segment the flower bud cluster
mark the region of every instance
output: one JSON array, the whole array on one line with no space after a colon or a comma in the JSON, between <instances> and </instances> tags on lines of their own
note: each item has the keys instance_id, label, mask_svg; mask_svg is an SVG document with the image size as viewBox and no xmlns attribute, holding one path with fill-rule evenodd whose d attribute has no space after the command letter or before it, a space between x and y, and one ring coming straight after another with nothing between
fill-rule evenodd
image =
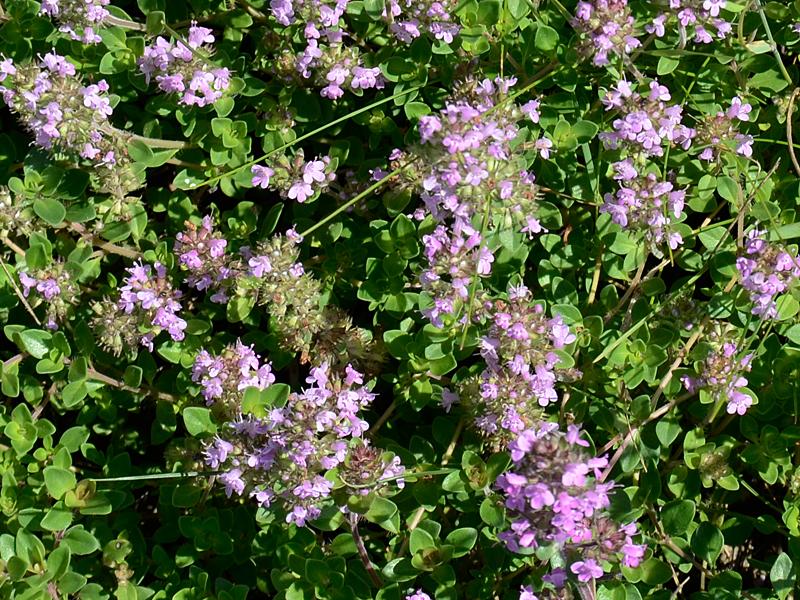
<instances>
[{"instance_id":1,"label":"flower bud cluster","mask_svg":"<svg viewBox=\"0 0 800 600\"><path fill-rule=\"evenodd\" d=\"M117 307L124 314L134 317L135 330L140 333L139 343L152 351L154 338L162 331L166 331L174 341L182 341L187 322L178 315L181 308L179 300L183 293L174 289L168 276L166 267L157 261L152 266L143 264L141 261L126 269L128 275L123 281L125 285L121 286Z\"/></svg>"},{"instance_id":2,"label":"flower bud cluster","mask_svg":"<svg viewBox=\"0 0 800 600\"><path fill-rule=\"evenodd\" d=\"M210 297L211 302L225 304L233 294L243 289L252 289L255 284L248 280L279 276L275 271L285 272L292 278L299 278L305 273L301 264L296 262L297 252L289 255L294 257L284 261L286 255L271 248L271 257L264 254L254 254L247 245L239 249L238 253L227 253L228 243L219 232L214 229L211 215L206 215L199 227L190 222L185 223L187 229L176 236L174 251L182 267L189 273L186 279L187 285L199 291L213 291Z\"/></svg>"},{"instance_id":3,"label":"flower bud cluster","mask_svg":"<svg viewBox=\"0 0 800 600\"><path fill-rule=\"evenodd\" d=\"M263 189L270 189L277 190L282 197L302 203L314 199L327 189L330 183L335 180L336 176L335 172L336 162L332 162L329 156L316 157L306 163L301 149L290 162L289 158L283 157L273 162L271 167L255 165L251 168L253 186Z\"/></svg>"},{"instance_id":4,"label":"flower bud cluster","mask_svg":"<svg viewBox=\"0 0 800 600\"><path fill-rule=\"evenodd\" d=\"M287 349L302 353L302 362L308 362L311 349L315 345L316 336L325 328L327 321L321 302L321 283L310 274L306 272L299 258L296 234L292 231L288 237L278 236L258 244L255 253L247 258L250 277L239 278L236 294L240 296L256 295L258 304L265 306L270 315L272 327Z\"/></svg>"},{"instance_id":5,"label":"flower bud cluster","mask_svg":"<svg viewBox=\"0 0 800 600\"><path fill-rule=\"evenodd\" d=\"M754 229L748 233L743 255L737 258L736 264L741 280L741 285L750 293L750 300L754 303L752 313L766 319L772 319L778 316L776 297L785 292L800 278L800 261L796 251L790 251L787 247L767 241L764 236L766 231Z\"/></svg>"},{"instance_id":6,"label":"flower bud cluster","mask_svg":"<svg viewBox=\"0 0 800 600\"><path fill-rule=\"evenodd\" d=\"M580 0L577 5L575 16L570 22L577 32L583 35L582 49L586 56L591 57L595 65L601 66L610 64L609 54L615 57L625 58L635 49L641 46L641 42L635 37L635 21L631 13L627 0L596 0L588 1Z\"/></svg>"},{"instance_id":7,"label":"flower bud cluster","mask_svg":"<svg viewBox=\"0 0 800 600\"><path fill-rule=\"evenodd\" d=\"M258 244L256 258L250 258L250 267L253 277L240 279L237 291L239 295L256 294L258 303L266 307L270 315L272 328L287 349L300 353L300 362L306 363L313 362L319 363L325 361L334 369L351 361L361 369L372 373L382 360L382 355L376 347L368 331L352 326L351 320L344 312L333 306L324 306L321 283L298 262L299 250L296 244L299 239L293 231L285 238L278 236L268 241Z\"/></svg>"},{"instance_id":8,"label":"flower bud cluster","mask_svg":"<svg viewBox=\"0 0 800 600\"><path fill-rule=\"evenodd\" d=\"M719 336L711 336L709 349L705 359L698 365L698 375L694 377L686 375L680 379L689 393L695 393L703 390L711 396L714 402L727 401L727 413L743 415L752 404L752 397L740 390L748 385L748 380L742 375L750 371L754 354L749 353L738 359L739 349L735 343L722 341Z\"/></svg>"},{"instance_id":9,"label":"flower bud cluster","mask_svg":"<svg viewBox=\"0 0 800 600\"><path fill-rule=\"evenodd\" d=\"M74 40L89 44L101 43L102 39L96 31L102 26L103 22L110 14L105 7L110 4L110 0L43 0L41 5L40 14L45 14L57 20L60 24L59 31L66 33Z\"/></svg>"},{"instance_id":10,"label":"flower bud cluster","mask_svg":"<svg viewBox=\"0 0 800 600\"><path fill-rule=\"evenodd\" d=\"M221 98L229 87L231 74L226 67L217 67L210 63L209 58L213 52L212 44L215 39L211 29L199 26L194 23L189 29L187 38L188 46L183 41L173 42L159 36L154 42L145 48L144 54L137 62L148 84L154 76L160 90L166 93L180 94L179 102L185 105L202 107L212 104Z\"/></svg>"},{"instance_id":11,"label":"flower bud cluster","mask_svg":"<svg viewBox=\"0 0 800 600\"><path fill-rule=\"evenodd\" d=\"M375 490L393 483L401 490L406 485L402 477L405 472L405 468L401 463L401 459L390 452L383 452L369 445L368 441L358 438L350 443L347 456L338 469L338 477L342 482L347 492L354 495L367 495Z\"/></svg>"},{"instance_id":12,"label":"flower bud cluster","mask_svg":"<svg viewBox=\"0 0 800 600\"><path fill-rule=\"evenodd\" d=\"M701 159L711 162L717 160L724 151L733 149L737 154L750 158L752 154L752 146L754 139L751 135L739 133L737 121L749 122L752 107L749 103L745 103L737 96L732 99L730 107L724 112L719 112L713 116L707 116L697 127L695 142L699 147L705 147L699 155Z\"/></svg>"},{"instance_id":13,"label":"flower bud cluster","mask_svg":"<svg viewBox=\"0 0 800 600\"><path fill-rule=\"evenodd\" d=\"M526 430L510 445L512 464L509 471L497 478L497 486L505 496L505 505L512 518L511 529L498 535L514 553L552 545L569 566L569 570L581 584L601 578L607 567L621 564L628 567L637 567L644 556L645 546L634 543L633 538L638 532L635 523L620 525L606 515L614 483L600 483L601 470L609 464L606 458L590 456L585 449L590 444L581 438L581 431L574 425L569 426L566 433L559 431L557 423L542 423Z\"/></svg>"},{"instance_id":14,"label":"flower bud cluster","mask_svg":"<svg viewBox=\"0 0 800 600\"><path fill-rule=\"evenodd\" d=\"M235 344L227 346L220 355L214 356L205 350L201 350L195 360L192 371L192 381L200 384L203 396L208 406L214 406L217 411L229 419L235 417L240 412L241 392L249 387L263 390L275 382L271 364L267 362L261 363L260 359L251 346L246 346L238 339Z\"/></svg>"},{"instance_id":15,"label":"flower bud cluster","mask_svg":"<svg viewBox=\"0 0 800 600\"><path fill-rule=\"evenodd\" d=\"M187 230L177 234L173 252L178 256L179 262L189 273L185 281L191 287L200 291L205 290L216 290L210 298L213 303L226 303L229 297L228 290L234 284L235 278L239 271L226 254L227 241L219 233L214 231L211 216L209 215L203 218L200 228L188 221L185 223Z\"/></svg>"},{"instance_id":16,"label":"flower bud cluster","mask_svg":"<svg viewBox=\"0 0 800 600\"><path fill-rule=\"evenodd\" d=\"M530 292L524 285L509 288L508 301L494 300L487 311L490 324L488 332L481 340L480 352L487 366L479 376L466 380L459 388L459 396L475 416L475 423L481 433L500 442L507 442L521 432L539 422L543 413L542 408L557 400L555 385L560 375L567 375L556 368L559 358L556 352L577 339L559 315L548 319L542 305L533 302Z\"/></svg>"},{"instance_id":17,"label":"flower bud cluster","mask_svg":"<svg viewBox=\"0 0 800 600\"><path fill-rule=\"evenodd\" d=\"M34 136L35 145L64 156L75 163L88 162L94 167L93 174L98 178L100 191L121 196L140 185L132 171L124 141L108 123L113 110L107 93L109 88L105 80L83 87L74 65L53 51L41 57L38 62L16 65L10 59L0 60L0 91L6 104L21 120Z\"/></svg>"},{"instance_id":18,"label":"flower bud cluster","mask_svg":"<svg viewBox=\"0 0 800 600\"><path fill-rule=\"evenodd\" d=\"M637 173L630 160L619 161L615 166L617 172L616 179L620 180L620 187L614 194L608 193L604 195L604 202L599 211L611 214L612 221L626 229L643 232L650 246L656 246L666 243L674 251L683 241L682 236L672 228L675 222L682 214L686 194L685 190L675 190L672 182L662 181L652 172L642 177Z\"/></svg>"},{"instance_id":19,"label":"flower bud cluster","mask_svg":"<svg viewBox=\"0 0 800 600\"><path fill-rule=\"evenodd\" d=\"M36 230L40 220L33 210L33 200L26 196L22 196L14 193L6 186L0 186L0 237L12 237L16 235L26 237Z\"/></svg>"},{"instance_id":20,"label":"flower bud cluster","mask_svg":"<svg viewBox=\"0 0 800 600\"><path fill-rule=\"evenodd\" d=\"M371 373L382 360L382 355L377 350L368 331L353 327L347 315L334 307L323 307L321 284L299 263L299 237L293 230L258 244L255 249L243 245L237 252L230 252L229 244L214 227L210 216L205 216L200 226L186 222L187 229L176 236L174 251L183 270L188 272L186 282L194 289L211 292L210 301L223 304L234 298L252 298L261 305L266 306L271 318L271 328L287 350L301 353L301 362L310 363L312 347L316 362L327 361L334 367L350 361Z\"/></svg>"},{"instance_id":21,"label":"flower bud cluster","mask_svg":"<svg viewBox=\"0 0 800 600\"><path fill-rule=\"evenodd\" d=\"M46 316L47 320L46 324L49 329L57 329L58 323L65 320L69 307L78 300L80 293L80 287L66 268L65 262L55 261L45 268L32 271L22 270L17 273L21 284L23 296L31 300L31 304L35 306L34 299L41 299L47 306Z\"/></svg>"},{"instance_id":22,"label":"flower bud cluster","mask_svg":"<svg viewBox=\"0 0 800 600\"><path fill-rule=\"evenodd\" d=\"M383 17L389 24L389 29L399 41L409 43L427 32L435 38L447 44L451 43L460 30L452 14L459 3L454 0L388 0L384 8Z\"/></svg>"},{"instance_id":23,"label":"flower bud cluster","mask_svg":"<svg viewBox=\"0 0 800 600\"><path fill-rule=\"evenodd\" d=\"M359 411L370 404L374 397L363 384L363 376L348 365L342 377L334 373L324 364L312 369L306 381L311 385L300 393L290 393L284 406L272 406L263 417L245 415L227 423L218 437L205 448L205 462L213 469L224 472L218 477L225 486L226 494L248 494L266 509L277 503L282 504L287 513L286 522L302 526L319 515L334 486L334 481L325 477L325 473L341 465L347 457L349 440L361 437L369 425L358 416Z\"/></svg>"},{"instance_id":24,"label":"flower bud cluster","mask_svg":"<svg viewBox=\"0 0 800 600\"><path fill-rule=\"evenodd\" d=\"M364 89L382 89L385 82L379 67L364 67L358 48L345 45L343 40L350 35L338 24L347 6L348 0L272 0L271 5L272 14L279 23L287 27L297 24L304 24L302 34L306 44L302 52L296 53L290 49L284 50L277 62L277 70L288 78L297 73L304 79L313 81L315 85L322 86L321 96L331 99L341 98L346 88L359 94Z\"/></svg>"},{"instance_id":25,"label":"flower bud cluster","mask_svg":"<svg viewBox=\"0 0 800 600\"><path fill-rule=\"evenodd\" d=\"M692 40L696 43L709 44L713 42L715 36L719 39L725 39L731 32L732 28L731 24L720 16L720 12L727 4L726 0L669 0L669 11L660 14L653 19L651 23L644 27L647 32L660 38L666 34L666 27L673 19L677 24L682 42L683 44L693 32Z\"/></svg>"}]
</instances>

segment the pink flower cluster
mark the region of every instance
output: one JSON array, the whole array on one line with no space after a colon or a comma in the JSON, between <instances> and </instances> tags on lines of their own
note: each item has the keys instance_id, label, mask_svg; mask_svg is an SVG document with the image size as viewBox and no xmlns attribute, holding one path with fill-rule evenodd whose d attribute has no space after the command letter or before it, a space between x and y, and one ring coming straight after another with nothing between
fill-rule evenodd
<instances>
[{"instance_id":1,"label":"pink flower cluster","mask_svg":"<svg viewBox=\"0 0 800 600\"><path fill-rule=\"evenodd\" d=\"M486 367L476 380L467 380L459 389L459 396L471 406L475 414L475 424L483 434L498 439L512 438L541 420L543 407L557 400L556 390L558 357L554 351L562 349L577 339L559 315L548 319L541 304L533 302L531 292L523 285L509 287L508 301L495 300L487 310L490 327L480 344L480 353L486 363Z\"/></svg>"},{"instance_id":2,"label":"pink flower cluster","mask_svg":"<svg viewBox=\"0 0 800 600\"><path fill-rule=\"evenodd\" d=\"M539 102L534 100L521 107L505 100L516 81L515 78L464 82L453 97L438 114L421 117L419 121L420 144L407 153L396 151L391 158L398 163L413 161L419 166L407 179L420 193L426 208L418 210L418 218L429 212L439 222L469 223L475 215L484 215L488 203L496 203L496 212L506 216L510 211L519 227L526 232L538 233L544 230L536 219L534 197L536 192L533 174L519 168L512 145L520 133L520 122L525 119L539 123ZM500 216L490 210L490 218Z\"/></svg>"},{"instance_id":3,"label":"pink flower cluster","mask_svg":"<svg viewBox=\"0 0 800 600\"><path fill-rule=\"evenodd\" d=\"M559 556L558 562L565 561L579 582L584 583L601 578L609 566L620 563L629 567L637 567L644 556L645 546L634 543L633 538L638 532L635 523L620 525L607 516L613 482L603 484L598 481L602 469L608 465L607 458L589 456L585 449L590 444L581 438L581 431L571 424L564 434L555 423L542 422L537 426L523 431L509 447L512 463L510 470L497 478L497 486L505 496L505 505L512 519L511 528L498 536L513 552L553 545Z\"/></svg>"},{"instance_id":4,"label":"pink flower cluster","mask_svg":"<svg viewBox=\"0 0 800 600\"><path fill-rule=\"evenodd\" d=\"M486 246L481 244L481 234L470 225L458 222L450 229L441 224L432 232L423 236L423 254L427 263L419 278L422 289L431 296L431 305L422 310L422 314L435 326L441 328L463 322L465 308L470 306L471 289L474 279L489 276L494 258L493 254Z\"/></svg>"},{"instance_id":5,"label":"pink flower cluster","mask_svg":"<svg viewBox=\"0 0 800 600\"><path fill-rule=\"evenodd\" d=\"M595 65L601 66L610 64L609 55L623 58L630 54L633 50L641 46L641 42L635 37L635 21L628 6L627 0L598 0L586 1L582 0L577 3L576 13L570 24L585 38L582 47L584 52L587 56L591 56Z\"/></svg>"},{"instance_id":6,"label":"pink flower cluster","mask_svg":"<svg viewBox=\"0 0 800 600\"><path fill-rule=\"evenodd\" d=\"M0 62L0 89L4 100L11 110L19 114L25 124L34 135L35 143L42 148L74 154L91 161L100 166L112 168L120 157L119 152L111 147L104 130L108 127L108 119L113 111L107 93L109 88L105 79L84 87L76 82L76 68L63 57L53 51L41 57L38 64L15 66L9 58Z\"/></svg>"},{"instance_id":7,"label":"pink flower cluster","mask_svg":"<svg viewBox=\"0 0 800 600\"><path fill-rule=\"evenodd\" d=\"M47 300L51 300L61 294L61 288L58 282L55 278L51 277L36 278L30 276L26 271L20 271L19 276L20 282L23 286L23 296L27 298L30 294L31 290L34 290Z\"/></svg>"},{"instance_id":8,"label":"pink flower cluster","mask_svg":"<svg viewBox=\"0 0 800 600\"><path fill-rule=\"evenodd\" d=\"M42 0L40 14L45 14L58 20L60 24L59 31L66 33L74 40L89 44L94 44L102 41L96 30L110 14L105 7L110 4L110 0Z\"/></svg>"},{"instance_id":9,"label":"pink flower cluster","mask_svg":"<svg viewBox=\"0 0 800 600\"><path fill-rule=\"evenodd\" d=\"M616 110L620 113L612 122L613 131L601 132L599 136L607 149L622 150L623 158L613 164L614 179L619 182L619 189L613 193L606 193L601 211L610 214L613 221L623 228L643 233L652 251L660 255L659 246L665 244L675 250L684 240L675 227L683 212L686 190L676 190L672 182L661 179L649 164L649 158L663 156L666 148L674 144L688 150L696 134L695 130L683 124L683 112L681 106L668 104L671 98L669 90L655 81L650 81L648 95L641 95L629 82L621 80L602 99L607 110Z\"/></svg>"},{"instance_id":10,"label":"pink flower cluster","mask_svg":"<svg viewBox=\"0 0 800 600\"><path fill-rule=\"evenodd\" d=\"M232 291L242 279L248 277L263 278L273 272L273 263L269 256L262 254L254 254L249 247L242 247L237 254L227 252L227 242L213 226L211 216L206 215L199 227L190 222L186 223L187 229L177 235L174 250L182 267L189 272L186 281L189 286L200 291L213 291L209 299L214 303L225 304L229 299ZM298 278L303 272L303 267L298 263L291 268Z\"/></svg>"},{"instance_id":11,"label":"pink flower cluster","mask_svg":"<svg viewBox=\"0 0 800 600\"><path fill-rule=\"evenodd\" d=\"M420 276L421 287L432 297L432 305L422 312L438 327L462 323L467 313L478 319L484 305L479 294L473 293L477 288L477 279L490 275L494 258L492 251L478 229L478 219L484 220L488 230L503 226L510 217L514 228L530 236L546 231L537 218L537 190L534 174L520 167L512 147L520 132L520 122L525 119L535 122L539 121L539 101L533 100L522 106L505 101L516 79L496 78L464 81L438 114L424 116L419 119L420 143L405 151L395 150L390 156L393 168L401 171L396 184L420 195L425 205L414 212L416 220L423 220L429 215L439 223L433 232L423 236L424 252L427 263ZM379 170L373 174L379 180L385 173Z\"/></svg>"},{"instance_id":12,"label":"pink flower cluster","mask_svg":"<svg viewBox=\"0 0 800 600\"><path fill-rule=\"evenodd\" d=\"M700 373L697 377L683 376L681 380L688 392L695 393L701 390L707 391L715 401L723 400L727 402L727 413L743 415L752 404L752 398L740 390L748 385L748 381L742 374L749 372L754 355L750 353L745 355L741 359L737 358L738 348L736 344L731 342L724 342L711 349L706 356L700 367Z\"/></svg>"},{"instance_id":13,"label":"pink flower cluster","mask_svg":"<svg viewBox=\"0 0 800 600\"><path fill-rule=\"evenodd\" d=\"M748 158L752 156L752 146L754 139L750 134L743 134L738 131L738 122L746 122L750 120L751 104L743 102L738 96L732 99L729 108L724 112L719 111L716 115L706 117L697 127L695 142L700 148L705 147L699 155L701 159L711 162L719 159L722 153L727 150L733 150L738 154Z\"/></svg>"},{"instance_id":14,"label":"pink flower cluster","mask_svg":"<svg viewBox=\"0 0 800 600\"><path fill-rule=\"evenodd\" d=\"M187 38L188 46L182 41L174 42L159 36L154 42L145 48L144 54L137 62L148 84L154 76L160 90L166 93L180 94L179 102L185 105L202 107L212 104L221 98L229 86L231 73L227 68L213 66L207 59L213 51L212 43L215 39L211 29L193 24L189 29Z\"/></svg>"},{"instance_id":15,"label":"pink flower cluster","mask_svg":"<svg viewBox=\"0 0 800 600\"><path fill-rule=\"evenodd\" d=\"M359 411L371 403L374 396L363 384L363 376L348 365L343 376L332 373L325 363L312 369L306 381L310 385L300 393L290 393L284 406L267 406L265 417L241 415L225 424L221 434L205 448L205 461L213 469L222 471L220 477L227 495L249 493L262 507L271 507L277 500L287 509L286 522L301 526L318 517L334 486L334 481L323 476L326 472L343 464L348 454L348 442L355 438L361 438L369 424L358 416ZM201 362L205 365L215 359L209 355L203 355ZM391 477L397 472L396 464L389 467ZM200 370L206 375L206 366L199 366Z\"/></svg>"},{"instance_id":16,"label":"pink flower cluster","mask_svg":"<svg viewBox=\"0 0 800 600\"><path fill-rule=\"evenodd\" d=\"M140 343L151 351L153 350L153 340L162 330L166 330L174 341L184 340L187 322L178 315L181 308L179 300L183 293L173 288L165 266L157 262L151 267L140 262L127 269L128 276L124 278L124 285L120 287L120 294L116 305L127 315L137 316L141 328L150 329L140 337Z\"/></svg>"},{"instance_id":17,"label":"pink flower cluster","mask_svg":"<svg viewBox=\"0 0 800 600\"><path fill-rule=\"evenodd\" d=\"M620 187L614 194L608 193L604 195L604 202L599 211L611 214L612 221L626 229L642 231L650 244L656 246L665 243L674 251L683 241L679 232L673 230L674 223L682 214L686 194L685 190L675 190L672 182L662 181L652 172L642 177L638 175L629 159L616 164L617 174L616 179L620 179Z\"/></svg>"},{"instance_id":18,"label":"pink flower cluster","mask_svg":"<svg viewBox=\"0 0 800 600\"><path fill-rule=\"evenodd\" d=\"M719 39L725 39L731 32L732 28L731 24L719 16L727 4L726 0L669 0L669 12L662 13L653 19L651 23L645 26L646 31L659 37L664 37L666 33L666 26L673 20L677 22L681 40L685 41L693 33L692 40L696 43L709 44L714 41L714 35Z\"/></svg>"},{"instance_id":19,"label":"pink flower cluster","mask_svg":"<svg viewBox=\"0 0 800 600\"><path fill-rule=\"evenodd\" d=\"M315 83L322 86L321 96L331 99L341 98L346 88L357 93L367 89L380 89L384 87L384 80L379 67L365 67L362 63L361 55L357 48L345 45L344 40L350 35L339 25L349 0L271 0L270 6L273 15L280 25L288 26L303 24L302 34L306 44L302 52L296 54L286 51L283 57L294 64L294 69L305 79L313 79Z\"/></svg>"},{"instance_id":20,"label":"pink flower cluster","mask_svg":"<svg viewBox=\"0 0 800 600\"><path fill-rule=\"evenodd\" d=\"M67 318L67 312L71 304L76 304L79 300L81 292L80 287L65 266L65 262L55 261L45 268L32 271L24 270L17 271L22 288L22 293L25 298L30 298L33 308L37 306L37 295L46 306L46 325L48 329L54 330L58 328L58 323Z\"/></svg>"},{"instance_id":21,"label":"pink flower cluster","mask_svg":"<svg viewBox=\"0 0 800 600\"><path fill-rule=\"evenodd\" d=\"M456 22L452 13L459 4L453 0L388 0L384 7L383 17L389 24L389 30L402 42L409 43L427 32L431 34L434 38L447 44L451 43L460 30L460 26Z\"/></svg>"},{"instance_id":22,"label":"pink flower cluster","mask_svg":"<svg viewBox=\"0 0 800 600\"><path fill-rule=\"evenodd\" d=\"M754 304L751 313L767 319L772 319L778 316L776 297L785 292L800 278L800 261L796 252L792 252L784 246L771 243L764 238L765 231L754 229L748 233L743 255L737 258L736 264L741 280L741 285L750 293L750 299Z\"/></svg>"},{"instance_id":23,"label":"pink flower cluster","mask_svg":"<svg viewBox=\"0 0 800 600\"><path fill-rule=\"evenodd\" d=\"M675 144L687 150L695 134L694 130L682 124L683 111L680 105L668 103L671 98L669 90L655 80L650 82L648 95L640 95L629 82L622 80L617 83L616 87L607 92L602 100L607 110L617 109L621 114L612 122L614 132L601 132L600 137L608 149L623 149L631 153L649 157L662 156L666 145Z\"/></svg>"},{"instance_id":24,"label":"pink flower cluster","mask_svg":"<svg viewBox=\"0 0 800 600\"><path fill-rule=\"evenodd\" d=\"M234 344L226 347L220 355L215 356L202 349L195 359L191 375L192 381L200 384L207 405L217 404L232 409L233 416L238 414L241 391L249 387L263 390L275 382L271 364L267 361L262 364L251 346L247 346L238 341Z\"/></svg>"},{"instance_id":25,"label":"pink flower cluster","mask_svg":"<svg viewBox=\"0 0 800 600\"><path fill-rule=\"evenodd\" d=\"M316 157L308 162L304 162L304 155L301 149L292 161L282 158L275 161L272 167L254 165L251 169L253 186L263 189L275 189L285 198L302 203L314 199L328 188L329 184L336 179L335 166L329 156Z\"/></svg>"}]
</instances>

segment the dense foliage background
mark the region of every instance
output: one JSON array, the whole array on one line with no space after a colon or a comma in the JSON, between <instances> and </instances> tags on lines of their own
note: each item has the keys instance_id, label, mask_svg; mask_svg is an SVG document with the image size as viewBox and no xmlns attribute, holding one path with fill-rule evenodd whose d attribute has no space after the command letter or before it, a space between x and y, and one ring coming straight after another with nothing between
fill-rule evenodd
<instances>
[{"instance_id":1,"label":"dense foliage background","mask_svg":"<svg viewBox=\"0 0 800 600\"><path fill-rule=\"evenodd\" d=\"M0 6L0 315L4 324L0 426L0 598L436 599L475 598L793 598L800 554L800 374L798 165L792 133L799 83L800 3L747 0L580 1L530 0L3 0Z\"/></svg>"}]
</instances>

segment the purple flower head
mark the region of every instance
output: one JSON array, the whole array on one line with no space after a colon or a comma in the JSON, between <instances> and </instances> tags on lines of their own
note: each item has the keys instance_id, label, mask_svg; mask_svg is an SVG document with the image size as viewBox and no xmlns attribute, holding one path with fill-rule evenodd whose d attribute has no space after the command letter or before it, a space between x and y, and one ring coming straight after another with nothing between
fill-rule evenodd
<instances>
[{"instance_id":1,"label":"purple flower head","mask_svg":"<svg viewBox=\"0 0 800 600\"><path fill-rule=\"evenodd\" d=\"M585 561L577 561L570 566L570 570L575 574L580 582L587 582L593 579L597 579L603 576L603 568L593 559L588 559Z\"/></svg>"},{"instance_id":2,"label":"purple flower head","mask_svg":"<svg viewBox=\"0 0 800 600\"><path fill-rule=\"evenodd\" d=\"M267 189L270 183L270 179L274 174L274 169L260 165L254 165L251 169L252 175L252 182L253 186L262 188L263 189Z\"/></svg>"},{"instance_id":3,"label":"purple flower head","mask_svg":"<svg viewBox=\"0 0 800 600\"><path fill-rule=\"evenodd\" d=\"M641 561L645 547L633 543L632 537L637 533L635 524L620 525L611 520L607 513L613 483L599 483L600 469L607 466L606 459L587 455L585 442L581 440L577 428L570 428L565 435L551 422L523 431L509 446L513 463L509 471L497 478L497 486L503 495L508 515L511 520L510 528L499 535L511 551L550 546L565 559L571 562L569 570L582 582L602 577L604 572L599 563L634 565ZM567 576L563 569L554 571L547 580L557 587L564 585Z\"/></svg>"}]
</instances>

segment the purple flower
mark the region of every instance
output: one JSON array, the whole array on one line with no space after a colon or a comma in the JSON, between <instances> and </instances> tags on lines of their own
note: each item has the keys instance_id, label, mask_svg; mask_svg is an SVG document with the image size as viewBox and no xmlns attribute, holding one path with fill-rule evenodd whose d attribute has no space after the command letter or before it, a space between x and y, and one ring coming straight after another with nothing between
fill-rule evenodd
<instances>
[{"instance_id":1,"label":"purple flower","mask_svg":"<svg viewBox=\"0 0 800 600\"><path fill-rule=\"evenodd\" d=\"M449 413L453 405L459 403L459 398L458 394L446 388L442 389L442 399L441 404L445 411Z\"/></svg>"},{"instance_id":2,"label":"purple flower","mask_svg":"<svg viewBox=\"0 0 800 600\"><path fill-rule=\"evenodd\" d=\"M263 189L267 189L270 183L270 179L274 174L274 170L268 167L257 165L253 165L251 169L252 175L252 184Z\"/></svg>"},{"instance_id":3,"label":"purple flower","mask_svg":"<svg viewBox=\"0 0 800 600\"><path fill-rule=\"evenodd\" d=\"M587 582L593 579L597 579L603 576L603 568L593 559L588 559L585 561L577 561L570 566L570 570L577 575L579 582Z\"/></svg>"},{"instance_id":4,"label":"purple flower","mask_svg":"<svg viewBox=\"0 0 800 600\"><path fill-rule=\"evenodd\" d=\"M519 600L538 600L538 597L534 593L532 586L521 586L520 591Z\"/></svg>"}]
</instances>

